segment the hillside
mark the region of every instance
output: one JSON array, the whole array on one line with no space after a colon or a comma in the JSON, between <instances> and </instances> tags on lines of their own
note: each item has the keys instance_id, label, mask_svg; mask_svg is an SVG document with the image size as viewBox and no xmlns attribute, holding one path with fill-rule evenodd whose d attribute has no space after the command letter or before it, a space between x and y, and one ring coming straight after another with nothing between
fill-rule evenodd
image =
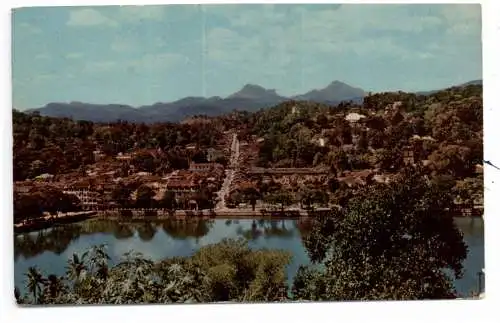
<instances>
[{"instance_id":1,"label":"hillside","mask_svg":"<svg viewBox=\"0 0 500 323\"><path fill-rule=\"evenodd\" d=\"M141 106L136 108L131 106L118 104L94 104L78 102L64 103L50 103L40 108L29 110L27 112L37 111L43 116L63 118L64 117L76 120L83 120L97 122L113 122L119 120L125 121L150 123L157 122L178 122L188 117L198 115L217 116L234 111L242 111L255 112L262 109L268 108L289 100L298 101L306 101L331 105L337 105L342 102L351 101L358 104L362 103L366 93L363 89L354 87L339 81L333 81L323 89L314 89L306 93L290 97L281 96L274 89L266 89L258 85L247 84L238 91L224 98L217 96L207 98L201 97L188 97L172 102L160 102L150 105ZM482 84L482 80L476 80L458 86L465 86L469 84ZM421 95L428 95L438 92L437 91L417 92Z\"/></svg>"},{"instance_id":2,"label":"hillside","mask_svg":"<svg viewBox=\"0 0 500 323\"><path fill-rule=\"evenodd\" d=\"M289 98L277 94L275 90L264 88L258 85L247 84L240 90L224 98L216 96L208 98L200 97L188 97L172 102L161 102L136 108L127 105L109 104L93 104L77 102L65 103L50 103L40 108L30 110L27 112L38 111L42 116L59 117L66 117L78 120L84 120L96 122L111 122L119 120L134 122L178 122L189 116L198 115L216 116L236 110L254 112L280 103L291 99L302 100L331 104L337 104L344 100L355 100L360 102L364 94L363 90L354 88L336 80L324 89L310 91L305 94Z\"/></svg>"}]
</instances>

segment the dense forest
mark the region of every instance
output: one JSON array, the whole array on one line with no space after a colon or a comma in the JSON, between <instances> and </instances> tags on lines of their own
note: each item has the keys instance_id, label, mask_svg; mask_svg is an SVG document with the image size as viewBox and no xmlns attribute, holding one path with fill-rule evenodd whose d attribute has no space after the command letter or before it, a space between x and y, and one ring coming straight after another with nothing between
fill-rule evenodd
<instances>
[{"instance_id":1,"label":"dense forest","mask_svg":"<svg viewBox=\"0 0 500 323\"><path fill-rule=\"evenodd\" d=\"M149 170L161 172L168 168L187 168L187 157L183 147L188 144L195 143L202 147L213 146L222 137L223 122L199 122L192 124L182 124L166 123L149 125L120 122L104 124L96 124L86 121L77 121L39 116L35 113L29 115L13 110L13 149L14 181L20 181L47 173L54 175L63 174L94 163L95 161L94 151L98 150L108 157L113 157L120 153L152 149L160 149L165 152L162 160L155 160L149 165L143 167ZM137 163L150 163L142 158L137 158Z\"/></svg>"},{"instance_id":2,"label":"dense forest","mask_svg":"<svg viewBox=\"0 0 500 323\"><path fill-rule=\"evenodd\" d=\"M430 160L434 171L440 174L446 174L461 178L472 174L474 164L482 164L482 87L473 85L463 88L453 88L427 96L404 93L382 93L366 96L362 106L348 103L333 107L313 103L287 102L271 109L261 111L250 116L247 125L247 132L266 138L260 149L259 162L262 166L303 167L311 167L323 164L335 171L362 169L373 167L379 167L386 171L396 171L403 166L403 149L410 146L418 160ZM352 124L344 119L345 114L352 111L367 117L359 121L363 126ZM325 137L327 144L323 147L314 143L314 138ZM345 145L354 145L349 153L345 153L341 148ZM416 136L423 138L430 137L435 140L415 140ZM293 108L297 113L289 113Z\"/></svg>"}]
</instances>

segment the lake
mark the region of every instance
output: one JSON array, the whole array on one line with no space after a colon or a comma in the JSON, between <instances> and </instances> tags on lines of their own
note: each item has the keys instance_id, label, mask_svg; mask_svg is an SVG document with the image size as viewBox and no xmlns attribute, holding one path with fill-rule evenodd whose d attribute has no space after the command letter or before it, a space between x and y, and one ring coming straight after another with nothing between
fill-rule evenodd
<instances>
[{"instance_id":1,"label":"lake","mask_svg":"<svg viewBox=\"0 0 500 323\"><path fill-rule=\"evenodd\" d=\"M188 256L202 246L218 242L224 238L247 238L251 248L283 249L292 253L293 259L287 269L290 285L299 266L309 264L309 257L302 243L301 234L305 230L303 220L280 220L238 219L228 220L224 219L204 220L200 219L178 220L171 220L159 221L139 221L120 223L116 221L90 220L79 223L61 226L41 231L16 235L14 239L15 273L15 285L24 290L24 274L30 266L38 266L45 275L53 273L60 275L64 274L67 259L74 253L81 253L89 247L98 244L106 244L108 252L113 262L117 262L123 254L133 249L154 260L158 260L175 256ZM469 249L468 257L464 262L464 277L454 283L458 292L465 293L476 290L478 281L477 274L484 266L484 235L483 220L479 218L457 218L456 223L463 233Z\"/></svg>"}]
</instances>

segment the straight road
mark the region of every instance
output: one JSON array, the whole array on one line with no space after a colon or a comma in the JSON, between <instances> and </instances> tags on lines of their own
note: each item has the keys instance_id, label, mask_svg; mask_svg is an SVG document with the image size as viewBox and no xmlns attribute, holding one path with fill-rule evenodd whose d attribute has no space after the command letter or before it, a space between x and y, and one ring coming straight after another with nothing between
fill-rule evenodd
<instances>
[{"instance_id":1,"label":"straight road","mask_svg":"<svg viewBox=\"0 0 500 323\"><path fill-rule=\"evenodd\" d=\"M233 134L233 138L231 146L231 152L230 156L229 167L225 171L225 177L222 185L220 189L217 194L218 198L218 202L215 208L217 210L226 210L225 197L229 192L230 187L232 182L234 178L235 172L238 167L239 151L239 142L236 134Z\"/></svg>"}]
</instances>

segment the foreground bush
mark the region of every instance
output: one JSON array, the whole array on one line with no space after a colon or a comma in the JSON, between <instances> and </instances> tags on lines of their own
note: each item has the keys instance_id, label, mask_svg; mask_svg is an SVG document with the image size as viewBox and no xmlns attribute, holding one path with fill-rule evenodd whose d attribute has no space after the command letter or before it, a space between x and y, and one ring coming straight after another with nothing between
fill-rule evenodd
<instances>
[{"instance_id":1,"label":"foreground bush","mask_svg":"<svg viewBox=\"0 0 500 323\"><path fill-rule=\"evenodd\" d=\"M21 296L19 290L14 290L18 304L129 304L162 303L214 302L227 301L245 302L254 301L277 301L285 297L287 288L285 267L290 262L290 255L283 251L267 250L252 251L243 240L224 240L219 243L203 247L190 258L174 258L159 262L154 262L137 253L128 252L118 264L112 266L104 246L95 246L81 255L74 254L68 261L66 274L61 277L50 275L46 277L36 268L31 267L26 274L26 295Z\"/></svg>"}]
</instances>

